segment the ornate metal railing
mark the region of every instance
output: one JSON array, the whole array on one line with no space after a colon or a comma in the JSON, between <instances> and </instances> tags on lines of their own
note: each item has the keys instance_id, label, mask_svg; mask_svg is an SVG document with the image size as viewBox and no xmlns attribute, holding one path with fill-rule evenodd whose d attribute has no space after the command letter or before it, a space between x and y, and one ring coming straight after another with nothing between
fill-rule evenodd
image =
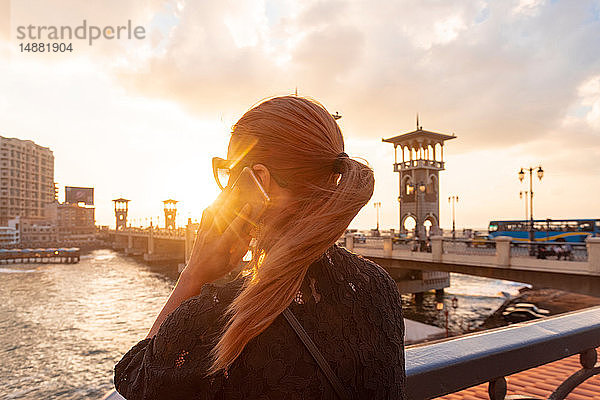
<instances>
[{"instance_id":1,"label":"ornate metal railing","mask_svg":"<svg viewBox=\"0 0 600 400\"><path fill-rule=\"evenodd\" d=\"M579 354L582 368L567 379L550 395L549 400L563 400L576 387L590 377L600 373L600 366L597 362L596 348L600 346L600 306L587 309L534 321L444 340L406 347L407 388L409 399L431 399L488 382L488 392L491 400L516 399L540 399L524 393L518 397L506 396L507 390L506 376L559 360L572 355Z\"/></svg>"},{"instance_id":2,"label":"ornate metal railing","mask_svg":"<svg viewBox=\"0 0 600 400\"><path fill-rule=\"evenodd\" d=\"M513 241L511 244L511 257L535 257L541 259L546 259L570 261L576 261L587 262L587 248L585 243L561 242L517 242Z\"/></svg>"},{"instance_id":3,"label":"ornate metal railing","mask_svg":"<svg viewBox=\"0 0 600 400\"><path fill-rule=\"evenodd\" d=\"M449 254L478 255L496 255L496 244L494 240L474 239L450 239L444 238L443 243L443 252Z\"/></svg>"},{"instance_id":4,"label":"ornate metal railing","mask_svg":"<svg viewBox=\"0 0 600 400\"><path fill-rule=\"evenodd\" d=\"M423 167L430 167L440 169L444 169L444 162L436 160L419 159L417 160L411 160L400 162L394 164L394 171L397 172L404 169Z\"/></svg>"}]
</instances>

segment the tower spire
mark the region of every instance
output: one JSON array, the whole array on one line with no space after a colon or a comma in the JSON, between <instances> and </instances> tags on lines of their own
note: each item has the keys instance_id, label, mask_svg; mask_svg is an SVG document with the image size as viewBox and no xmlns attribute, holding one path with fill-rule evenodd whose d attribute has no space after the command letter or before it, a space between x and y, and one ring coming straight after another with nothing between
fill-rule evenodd
<instances>
[{"instance_id":1,"label":"tower spire","mask_svg":"<svg viewBox=\"0 0 600 400\"><path fill-rule=\"evenodd\" d=\"M416 117L416 128L417 130L421 129L419 127L419 115L417 112Z\"/></svg>"}]
</instances>

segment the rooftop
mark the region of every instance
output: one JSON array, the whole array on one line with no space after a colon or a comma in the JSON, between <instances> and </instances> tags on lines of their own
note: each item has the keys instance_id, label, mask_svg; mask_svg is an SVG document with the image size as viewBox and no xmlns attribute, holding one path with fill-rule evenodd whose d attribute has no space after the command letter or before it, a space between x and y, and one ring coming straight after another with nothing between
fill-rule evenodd
<instances>
[{"instance_id":1,"label":"rooftop","mask_svg":"<svg viewBox=\"0 0 600 400\"><path fill-rule=\"evenodd\" d=\"M386 139L382 139L382 142L392 143L396 145L405 146L411 145L415 143L425 143L429 142L429 144L436 143L442 143L447 140L451 140L457 137L453 134L454 135L449 135L423 130L421 126L417 130L390 138Z\"/></svg>"}]
</instances>

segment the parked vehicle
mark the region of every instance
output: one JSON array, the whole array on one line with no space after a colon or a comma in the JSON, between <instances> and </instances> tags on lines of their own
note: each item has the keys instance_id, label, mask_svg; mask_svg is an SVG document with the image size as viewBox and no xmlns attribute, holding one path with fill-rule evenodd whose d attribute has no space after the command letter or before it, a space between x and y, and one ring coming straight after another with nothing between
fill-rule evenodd
<instances>
[{"instance_id":1,"label":"parked vehicle","mask_svg":"<svg viewBox=\"0 0 600 400\"><path fill-rule=\"evenodd\" d=\"M473 247L482 248L490 248L494 246L494 243L493 243L488 235L476 233L473 237L472 242L471 242Z\"/></svg>"},{"instance_id":2,"label":"parked vehicle","mask_svg":"<svg viewBox=\"0 0 600 400\"><path fill-rule=\"evenodd\" d=\"M549 310L539 309L536 305L529 303L517 303L512 306L507 307L502 313L502 315L508 322L513 323L522 322L540 318L547 316L550 314Z\"/></svg>"},{"instance_id":3,"label":"parked vehicle","mask_svg":"<svg viewBox=\"0 0 600 400\"><path fill-rule=\"evenodd\" d=\"M354 233L353 240L354 238L354 243L366 243L366 236L362 233Z\"/></svg>"},{"instance_id":4,"label":"parked vehicle","mask_svg":"<svg viewBox=\"0 0 600 400\"><path fill-rule=\"evenodd\" d=\"M405 244L410 240L407 236L406 234L401 233L397 233L393 235L392 236L392 242L395 244Z\"/></svg>"}]
</instances>

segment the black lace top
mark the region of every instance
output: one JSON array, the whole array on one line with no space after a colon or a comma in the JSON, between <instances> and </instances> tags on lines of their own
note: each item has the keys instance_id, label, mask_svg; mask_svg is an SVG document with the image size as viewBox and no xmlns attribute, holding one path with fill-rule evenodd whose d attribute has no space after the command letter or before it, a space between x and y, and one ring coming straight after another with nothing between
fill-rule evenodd
<instances>
[{"instance_id":1,"label":"black lace top","mask_svg":"<svg viewBox=\"0 0 600 400\"><path fill-rule=\"evenodd\" d=\"M200 295L185 301L166 318L156 336L141 341L130 350L115 367L115 387L127 399L335 399L336 395L329 382L305 347L281 314L266 330L247 344L243 351L226 373L204 377L210 362L208 356L225 322L221 316L242 285L238 280L221 287L206 283ZM404 348L403 344L404 324L401 306L401 299L394 281L380 266L334 244L318 261L311 265L300 290L289 308L304 327L336 374L355 399L405 399Z\"/></svg>"}]
</instances>

